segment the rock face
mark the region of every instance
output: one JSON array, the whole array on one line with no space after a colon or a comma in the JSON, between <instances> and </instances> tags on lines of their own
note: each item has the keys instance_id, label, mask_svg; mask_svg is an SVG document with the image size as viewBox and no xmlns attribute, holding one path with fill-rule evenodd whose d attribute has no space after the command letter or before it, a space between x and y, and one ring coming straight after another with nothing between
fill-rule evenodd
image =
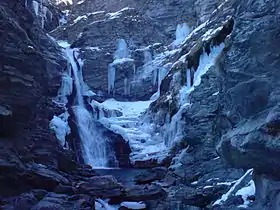
<instances>
[{"instance_id":1,"label":"rock face","mask_svg":"<svg viewBox=\"0 0 280 210\"><path fill-rule=\"evenodd\" d=\"M63 171L72 170L78 166L73 162L71 153L63 150L56 138L49 128L49 121L57 111L61 111L52 103L52 97L54 97L60 84L60 75L66 64L60 53L58 48L42 29L29 1L1 1L0 6L0 14L1 20L0 29L1 33L0 50L0 61L1 89L0 98L1 116L0 137L1 141L0 160L1 209L8 208L10 201L1 196L16 196L34 189L42 189L52 191L57 187L59 183L68 184L68 180L63 173ZM22 196L22 200L23 209L38 200L28 193Z\"/></svg>"},{"instance_id":2,"label":"rock face","mask_svg":"<svg viewBox=\"0 0 280 210\"><path fill-rule=\"evenodd\" d=\"M101 94L104 98L113 97L117 99L146 100L150 98L157 90L157 84L154 84L151 72L147 74L146 66L142 66L145 59L143 56L137 56L140 49L146 48L155 43L159 43L168 44L175 40L175 33L177 24L186 22L190 28L196 24L198 16L192 8L196 6L200 8L198 12L205 18L209 16L208 12L210 8L216 7L218 1L213 1L209 7L200 7L204 3L192 1L163 1L165 2L151 1L140 2L132 0L118 2L110 0L105 2L88 0L78 4L75 0L72 6L68 6L71 12L68 15L69 23L52 32L52 35L60 39L65 39L70 40L74 47L81 48L83 52L82 56L85 60L84 65L84 77L86 82L92 90ZM128 46L129 53L128 58L132 59L133 66L123 63L119 63L118 68L114 70L114 86L110 92L110 80L108 75L110 67L114 61L115 53L117 49L117 43L119 39L124 39ZM151 56L155 56L158 52L150 50ZM156 72L158 67L153 67ZM188 13L188 17L184 16Z\"/></svg>"}]
</instances>

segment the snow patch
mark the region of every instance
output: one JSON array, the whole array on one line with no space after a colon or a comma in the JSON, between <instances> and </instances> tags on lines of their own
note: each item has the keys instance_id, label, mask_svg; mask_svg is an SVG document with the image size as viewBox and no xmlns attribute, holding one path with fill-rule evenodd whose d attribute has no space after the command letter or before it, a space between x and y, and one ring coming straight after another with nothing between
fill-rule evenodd
<instances>
[{"instance_id":1,"label":"snow patch","mask_svg":"<svg viewBox=\"0 0 280 210\"><path fill-rule=\"evenodd\" d=\"M244 204L239 206L240 207L247 208L251 201L247 198L254 195L255 195L256 189L255 184L253 180L250 180L248 184L243 188L241 188L241 189L237 191L235 195L241 195L244 202Z\"/></svg>"},{"instance_id":2,"label":"snow patch","mask_svg":"<svg viewBox=\"0 0 280 210\"><path fill-rule=\"evenodd\" d=\"M85 49L93 51L97 51L98 52L102 51L102 49L98 47L86 47Z\"/></svg>"},{"instance_id":3,"label":"snow patch","mask_svg":"<svg viewBox=\"0 0 280 210\"><path fill-rule=\"evenodd\" d=\"M142 202L123 202L119 205L122 207L126 207L125 208L133 210L137 210L146 209L146 204Z\"/></svg>"},{"instance_id":4,"label":"snow patch","mask_svg":"<svg viewBox=\"0 0 280 210\"><path fill-rule=\"evenodd\" d=\"M223 203L228 199L230 195L232 195L238 186L248 175L252 174L253 170L254 169L249 169L242 177L235 182L235 183L230 189L227 193L223 194L221 198L214 202L213 206L217 205L221 205Z\"/></svg>"},{"instance_id":5,"label":"snow patch","mask_svg":"<svg viewBox=\"0 0 280 210\"><path fill-rule=\"evenodd\" d=\"M73 23L74 21L74 24L80 21L81 20L86 20L87 19L87 15L81 15L83 16L79 16L75 19L74 19Z\"/></svg>"},{"instance_id":6,"label":"snow patch","mask_svg":"<svg viewBox=\"0 0 280 210\"><path fill-rule=\"evenodd\" d=\"M79 5L84 3L85 1L86 0L82 0L80 1L79 1L75 4Z\"/></svg>"},{"instance_id":7,"label":"snow patch","mask_svg":"<svg viewBox=\"0 0 280 210\"><path fill-rule=\"evenodd\" d=\"M59 141L62 146L66 148L68 147L66 141L66 136L70 134L71 132L70 128L68 124L69 113L67 111L57 116L55 115L52 120L51 120L49 125L51 129L55 131L56 137Z\"/></svg>"},{"instance_id":8,"label":"snow patch","mask_svg":"<svg viewBox=\"0 0 280 210\"><path fill-rule=\"evenodd\" d=\"M116 12L112 13L107 13L107 15L106 16L110 19L112 19L119 18L125 10L126 11L133 9L133 8L126 7Z\"/></svg>"},{"instance_id":9,"label":"snow patch","mask_svg":"<svg viewBox=\"0 0 280 210\"><path fill-rule=\"evenodd\" d=\"M128 46L125 40L123 39L118 39L117 42L117 50L116 50L114 55L114 59L118 59L127 58L129 57L129 53Z\"/></svg>"},{"instance_id":10,"label":"snow patch","mask_svg":"<svg viewBox=\"0 0 280 210\"><path fill-rule=\"evenodd\" d=\"M105 200L105 201L101 199L96 199L95 204L95 209L98 210L118 210L119 208L119 206L117 205L110 205L109 206L108 201Z\"/></svg>"}]
</instances>

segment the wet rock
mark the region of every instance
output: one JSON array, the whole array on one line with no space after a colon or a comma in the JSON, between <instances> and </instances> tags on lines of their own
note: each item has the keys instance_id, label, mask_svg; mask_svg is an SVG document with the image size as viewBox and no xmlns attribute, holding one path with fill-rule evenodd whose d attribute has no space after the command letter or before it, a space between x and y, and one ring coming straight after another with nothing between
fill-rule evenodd
<instances>
[{"instance_id":1,"label":"wet rock","mask_svg":"<svg viewBox=\"0 0 280 210\"><path fill-rule=\"evenodd\" d=\"M154 200L166 197L166 193L160 186L154 185L142 185L140 186L134 186L125 188L125 194L122 198L125 200L130 201L139 201Z\"/></svg>"},{"instance_id":2,"label":"wet rock","mask_svg":"<svg viewBox=\"0 0 280 210\"><path fill-rule=\"evenodd\" d=\"M152 159L138 160L137 160L132 163L133 167L138 168L150 168L157 167L158 165L158 164L157 160L150 158Z\"/></svg>"},{"instance_id":3,"label":"wet rock","mask_svg":"<svg viewBox=\"0 0 280 210\"><path fill-rule=\"evenodd\" d=\"M12 111L5 107L0 105L0 136L8 136L12 134L13 134L15 128L15 124L13 116Z\"/></svg>"},{"instance_id":4,"label":"wet rock","mask_svg":"<svg viewBox=\"0 0 280 210\"><path fill-rule=\"evenodd\" d=\"M71 199L66 195L62 194L48 193L41 201L31 208L33 210L42 210L63 209L84 209L82 210L89 209L94 209L94 203L95 205L94 199L93 199L86 195L81 195L76 199Z\"/></svg>"},{"instance_id":5,"label":"wet rock","mask_svg":"<svg viewBox=\"0 0 280 210\"><path fill-rule=\"evenodd\" d=\"M223 136L221 143L218 146L218 150L223 157L231 164L237 167L248 168L254 168L259 172L272 174L278 177L278 167L277 160L279 156L278 152L278 144L275 144L278 138L277 132L278 126L277 121L275 117L279 115L278 111L279 107L277 106L268 113L264 113L260 115L254 119L251 119L244 123L240 124L237 128Z\"/></svg>"},{"instance_id":6,"label":"wet rock","mask_svg":"<svg viewBox=\"0 0 280 210\"><path fill-rule=\"evenodd\" d=\"M79 192L84 193L89 193L94 196L99 197L106 198L113 197L117 197L122 195L123 188L121 184L117 182L117 180L112 176L109 175L105 176L99 176L93 177L89 179L86 182L78 183L77 189L78 187Z\"/></svg>"},{"instance_id":7,"label":"wet rock","mask_svg":"<svg viewBox=\"0 0 280 210\"><path fill-rule=\"evenodd\" d=\"M252 208L259 209L269 209L274 210L279 209L279 203L277 202L279 199L279 190L280 184L279 180L274 178L270 176L254 173L253 178L255 185L256 189L255 200L253 203Z\"/></svg>"},{"instance_id":8,"label":"wet rock","mask_svg":"<svg viewBox=\"0 0 280 210\"><path fill-rule=\"evenodd\" d=\"M184 204L202 207L206 207L208 205L213 201L219 198L219 196L226 192L227 186L217 185L215 186L208 187L202 188L197 188L197 189L190 187L177 188L177 190L175 186L176 191L173 193L175 193L171 199L172 200L176 201L177 200L183 202Z\"/></svg>"},{"instance_id":9,"label":"wet rock","mask_svg":"<svg viewBox=\"0 0 280 210\"><path fill-rule=\"evenodd\" d=\"M167 173L167 168L163 167L158 167L146 171L140 174L135 177L135 180L137 184L144 184L149 183L154 181L163 179L164 178L166 173Z\"/></svg>"}]
</instances>

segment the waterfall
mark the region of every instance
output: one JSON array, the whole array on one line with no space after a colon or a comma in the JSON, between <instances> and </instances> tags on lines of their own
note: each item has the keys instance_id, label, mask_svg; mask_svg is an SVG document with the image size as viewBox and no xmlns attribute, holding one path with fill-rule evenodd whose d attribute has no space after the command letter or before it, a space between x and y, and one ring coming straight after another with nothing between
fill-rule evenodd
<instances>
[{"instance_id":1,"label":"waterfall","mask_svg":"<svg viewBox=\"0 0 280 210\"><path fill-rule=\"evenodd\" d=\"M97 127L95 119L93 115L88 110L84 101L85 85L83 80L82 73L83 61L78 58L79 53L78 49L73 49L64 43L60 43L64 48L65 55L70 65L69 64L70 71L68 71L68 77L72 75L74 83L75 90L75 100L72 105L72 108L75 116L77 127L81 142L82 155L85 163L90 165L95 168L102 168L107 167L109 162L108 157L113 157L112 152L108 151L107 143L107 139ZM67 91L61 91L64 92L69 92Z\"/></svg>"}]
</instances>

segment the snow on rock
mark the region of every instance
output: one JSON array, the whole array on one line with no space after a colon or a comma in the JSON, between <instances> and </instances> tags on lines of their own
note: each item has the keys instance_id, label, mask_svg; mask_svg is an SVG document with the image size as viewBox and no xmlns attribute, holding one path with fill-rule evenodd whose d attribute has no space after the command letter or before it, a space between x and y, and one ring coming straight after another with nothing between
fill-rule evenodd
<instances>
[{"instance_id":1,"label":"snow on rock","mask_svg":"<svg viewBox=\"0 0 280 210\"><path fill-rule=\"evenodd\" d=\"M194 71L195 70L187 69L187 78L186 85L181 88L180 91L180 103L181 105L187 103L189 94L193 91L194 91L195 87L200 85L202 76L210 69L210 67L214 65L215 59L222 51L224 49L225 45L226 44L222 43L221 44L217 46L213 46L210 51L210 55L205 52L202 53L199 59L199 65L197 69L194 74L193 83L193 84L190 88L190 78L189 80L190 75L190 71Z\"/></svg>"},{"instance_id":2,"label":"snow on rock","mask_svg":"<svg viewBox=\"0 0 280 210\"><path fill-rule=\"evenodd\" d=\"M85 1L86 0L82 0L80 1L79 1L75 4L79 5L84 3Z\"/></svg>"},{"instance_id":3,"label":"snow on rock","mask_svg":"<svg viewBox=\"0 0 280 210\"><path fill-rule=\"evenodd\" d=\"M243 200L244 200L244 204L239 206L239 207L243 207L244 208L248 207L248 204L250 204L250 199L249 201L248 197L255 195L256 190L254 181L252 180L250 180L248 184L243 188L241 188L241 189L237 191L235 195L241 195Z\"/></svg>"},{"instance_id":4,"label":"snow on rock","mask_svg":"<svg viewBox=\"0 0 280 210\"><path fill-rule=\"evenodd\" d=\"M146 204L142 202L129 202L125 201L127 202L123 202L119 205L122 207L124 207L128 209L135 210L139 210L146 209Z\"/></svg>"},{"instance_id":5,"label":"snow on rock","mask_svg":"<svg viewBox=\"0 0 280 210\"><path fill-rule=\"evenodd\" d=\"M143 160L151 158L151 154L163 152L166 148L165 144L161 140L160 135L154 132L154 128L156 125L152 124L148 121L143 121L143 114L148 108L152 101L121 102L113 99L110 99L102 103L103 107L110 110L114 109L120 111L123 115L119 117L115 117L103 118L99 121L106 127L116 133L121 135L127 141L128 141L132 150L131 157L131 161L139 160Z\"/></svg>"},{"instance_id":6,"label":"snow on rock","mask_svg":"<svg viewBox=\"0 0 280 210\"><path fill-rule=\"evenodd\" d=\"M220 205L226 201L229 197L230 196L233 194L236 189L241 183L242 181L250 175L252 174L253 170L254 169L249 169L242 177L235 182L235 183L230 189L227 193L223 194L221 198L214 202L213 206L218 205ZM246 192L244 191L246 190L242 191L240 192Z\"/></svg>"},{"instance_id":7,"label":"snow on rock","mask_svg":"<svg viewBox=\"0 0 280 210\"><path fill-rule=\"evenodd\" d=\"M114 109L118 110L123 113L123 116L126 117L138 117L145 112L148 108L152 101L143 101L129 102L125 102L117 101L114 99L108 99L102 103L103 106L108 109Z\"/></svg>"},{"instance_id":8,"label":"snow on rock","mask_svg":"<svg viewBox=\"0 0 280 210\"><path fill-rule=\"evenodd\" d=\"M72 5L73 4L73 0L56 0L55 3L56 5L60 5L58 4L64 3L66 5Z\"/></svg>"},{"instance_id":9,"label":"snow on rock","mask_svg":"<svg viewBox=\"0 0 280 210\"><path fill-rule=\"evenodd\" d=\"M69 113L67 111L57 116L55 115L52 120L51 120L49 125L50 127L50 129L54 130L57 138L62 146L67 148L66 140L66 136L70 134L71 132L70 128L68 124Z\"/></svg>"},{"instance_id":10,"label":"snow on rock","mask_svg":"<svg viewBox=\"0 0 280 210\"><path fill-rule=\"evenodd\" d=\"M91 47L87 46L89 47L85 47L85 49L93 51L97 51L98 52L102 51L102 49L98 47Z\"/></svg>"},{"instance_id":11,"label":"snow on rock","mask_svg":"<svg viewBox=\"0 0 280 210\"><path fill-rule=\"evenodd\" d=\"M109 206L108 201L100 199L96 199L95 204L95 209L98 210L117 210L119 209L119 205L110 205Z\"/></svg>"},{"instance_id":12,"label":"snow on rock","mask_svg":"<svg viewBox=\"0 0 280 210\"><path fill-rule=\"evenodd\" d=\"M80 21L81 20L86 20L87 19L87 15L81 15L83 16L79 16L75 19L74 20L73 22L76 23Z\"/></svg>"},{"instance_id":13,"label":"snow on rock","mask_svg":"<svg viewBox=\"0 0 280 210\"><path fill-rule=\"evenodd\" d=\"M112 13L107 13L106 15L109 19L113 19L118 18L122 15L123 12L129 10L134 9L132 8L126 7L116 12Z\"/></svg>"}]
</instances>

